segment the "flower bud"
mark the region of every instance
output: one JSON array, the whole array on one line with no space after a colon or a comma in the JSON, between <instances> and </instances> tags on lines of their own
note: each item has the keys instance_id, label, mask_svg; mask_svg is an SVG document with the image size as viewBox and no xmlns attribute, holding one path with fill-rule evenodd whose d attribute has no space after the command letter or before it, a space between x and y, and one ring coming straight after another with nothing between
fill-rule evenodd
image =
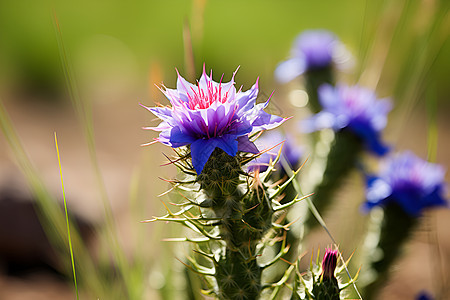
<instances>
[{"instance_id":1,"label":"flower bud","mask_svg":"<svg viewBox=\"0 0 450 300\"><path fill-rule=\"evenodd\" d=\"M323 277L329 279L334 278L334 273L337 265L338 251L339 250L332 250L328 248L327 247L322 263Z\"/></svg>"}]
</instances>

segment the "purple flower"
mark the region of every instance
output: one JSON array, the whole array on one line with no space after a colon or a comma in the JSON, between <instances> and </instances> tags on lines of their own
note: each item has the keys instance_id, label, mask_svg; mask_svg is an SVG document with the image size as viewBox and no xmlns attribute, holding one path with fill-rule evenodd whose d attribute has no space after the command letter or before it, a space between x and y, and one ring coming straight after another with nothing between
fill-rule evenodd
<instances>
[{"instance_id":1,"label":"purple flower","mask_svg":"<svg viewBox=\"0 0 450 300\"><path fill-rule=\"evenodd\" d=\"M347 56L345 49L336 36L332 33L326 30L306 30L298 36L294 43L292 50L292 58L281 63L280 63L275 71L275 76L279 82L285 83L290 81L296 77L302 75L305 71L320 69L329 67L334 63L338 63L342 61L341 56Z\"/></svg>"},{"instance_id":2,"label":"purple flower","mask_svg":"<svg viewBox=\"0 0 450 300\"><path fill-rule=\"evenodd\" d=\"M263 173L268 167L271 161L275 160L282 146L282 151L281 155L285 158L291 167L296 168L299 162L302 155L302 149L293 142L293 137L288 135L284 135L278 131L269 131L263 133L255 142L256 146L261 152L266 151L257 158L250 162L247 167L248 171L254 171L258 170Z\"/></svg>"},{"instance_id":3,"label":"purple flower","mask_svg":"<svg viewBox=\"0 0 450 300\"><path fill-rule=\"evenodd\" d=\"M259 152L255 145L248 139L248 134L262 130L271 129L286 121L282 117L271 115L262 110L268 105L269 100L265 103L256 104L256 99L258 92L258 80L247 92L235 91L234 73L230 82L223 83L222 79L218 82L212 81L212 71L209 77L203 67L203 73L196 86L188 82L178 74L177 89L171 89L165 88L161 90L169 100L172 106L160 107L145 107L163 121L156 127L146 127L145 129L160 131L159 137L154 140L175 148L190 145L192 162L197 174L201 173L209 157L217 146L231 156L235 156L238 151L253 153Z\"/></svg>"},{"instance_id":4,"label":"purple flower","mask_svg":"<svg viewBox=\"0 0 450 300\"><path fill-rule=\"evenodd\" d=\"M327 248L322 262L322 268L323 276L326 278L333 278L335 277L334 273L337 265L338 254L338 250L334 250Z\"/></svg>"},{"instance_id":5,"label":"purple flower","mask_svg":"<svg viewBox=\"0 0 450 300\"><path fill-rule=\"evenodd\" d=\"M303 123L304 129L308 132L316 131L326 128L330 128L336 131L346 128L356 134L371 151L379 155L385 154L389 149L380 142L380 132L385 128L387 121L387 115L391 108L391 102L386 99L377 99L376 94L371 90L360 87L356 85L352 86L339 85L335 87L325 84L318 89L319 100L323 108L322 111Z\"/></svg>"},{"instance_id":6,"label":"purple flower","mask_svg":"<svg viewBox=\"0 0 450 300\"><path fill-rule=\"evenodd\" d=\"M445 171L442 166L424 161L416 156L411 152L407 151L389 158L383 168L378 177L372 176L368 177L368 186L366 190L366 200L364 207L369 209L375 206L383 206L389 203L395 203L402 207L405 212L414 217L419 216L424 208L435 206L447 206L448 204L443 195L445 187L444 179Z\"/></svg>"}]
</instances>

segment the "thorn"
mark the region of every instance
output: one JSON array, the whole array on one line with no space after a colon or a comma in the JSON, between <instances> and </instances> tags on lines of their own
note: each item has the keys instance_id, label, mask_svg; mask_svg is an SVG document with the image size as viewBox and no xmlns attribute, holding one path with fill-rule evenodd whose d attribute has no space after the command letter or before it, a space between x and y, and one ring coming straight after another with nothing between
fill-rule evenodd
<instances>
[{"instance_id":1,"label":"thorn","mask_svg":"<svg viewBox=\"0 0 450 300\"><path fill-rule=\"evenodd\" d=\"M161 166L168 166L166 165L174 164L183 159L182 157L179 158L175 160L170 159L164 152L163 154L169 161L170 162L160 165Z\"/></svg>"},{"instance_id":2,"label":"thorn","mask_svg":"<svg viewBox=\"0 0 450 300\"><path fill-rule=\"evenodd\" d=\"M293 224L300 220L301 218L302 217L298 217L298 218L291 222L283 226L283 228L287 231L291 229L289 227Z\"/></svg>"},{"instance_id":3,"label":"thorn","mask_svg":"<svg viewBox=\"0 0 450 300\"><path fill-rule=\"evenodd\" d=\"M162 193L157 196L158 198L164 196L173 190L174 190L175 186L172 187L166 191Z\"/></svg>"},{"instance_id":4,"label":"thorn","mask_svg":"<svg viewBox=\"0 0 450 300\"><path fill-rule=\"evenodd\" d=\"M157 177L161 180L169 183L177 183L177 181L172 179L166 179L161 177Z\"/></svg>"},{"instance_id":5,"label":"thorn","mask_svg":"<svg viewBox=\"0 0 450 300\"><path fill-rule=\"evenodd\" d=\"M294 265L296 263L294 262L295 263L290 262L282 257L279 258L279 259L290 265Z\"/></svg>"},{"instance_id":6,"label":"thorn","mask_svg":"<svg viewBox=\"0 0 450 300\"><path fill-rule=\"evenodd\" d=\"M153 217L153 219L143 220L139 222L141 223L147 223L154 222L158 220L157 217Z\"/></svg>"},{"instance_id":7,"label":"thorn","mask_svg":"<svg viewBox=\"0 0 450 300\"><path fill-rule=\"evenodd\" d=\"M141 144L140 146L145 147L143 146L148 146L156 143L159 142L156 137L155 140L151 142Z\"/></svg>"},{"instance_id":8,"label":"thorn","mask_svg":"<svg viewBox=\"0 0 450 300\"><path fill-rule=\"evenodd\" d=\"M161 200L161 202L164 206L168 212L170 214L168 215L174 216L174 215L164 202Z\"/></svg>"}]
</instances>

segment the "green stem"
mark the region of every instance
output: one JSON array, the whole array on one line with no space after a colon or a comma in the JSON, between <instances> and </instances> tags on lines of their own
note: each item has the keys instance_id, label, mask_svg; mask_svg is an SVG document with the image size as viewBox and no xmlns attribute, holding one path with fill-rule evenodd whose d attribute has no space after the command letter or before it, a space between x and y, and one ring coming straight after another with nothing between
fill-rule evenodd
<instances>
[{"instance_id":1,"label":"green stem","mask_svg":"<svg viewBox=\"0 0 450 300\"><path fill-rule=\"evenodd\" d=\"M369 254L371 271L375 274L374 280L372 281L364 287L364 299L375 299L378 293L388 280L390 268L397 259L401 253L402 248L404 244L408 239L413 229L417 222L417 218L412 217L405 212L401 207L394 203L390 203L385 207L383 219L381 220L380 229L379 241L376 247L369 253L376 253L376 255Z\"/></svg>"},{"instance_id":2,"label":"green stem","mask_svg":"<svg viewBox=\"0 0 450 300\"><path fill-rule=\"evenodd\" d=\"M241 253L238 251L234 251L227 248L225 254L219 261L216 270L216 278L220 289L219 296L220 299L258 299L261 289L261 276L262 270L258 265L254 253Z\"/></svg>"},{"instance_id":3,"label":"green stem","mask_svg":"<svg viewBox=\"0 0 450 300\"><path fill-rule=\"evenodd\" d=\"M257 263L257 246L263 236L271 226L273 210L263 187L258 186L255 188L248 185L249 178L242 179L242 171L238 157L231 157L217 147L206 164L202 173L197 177L206 198L202 204L208 204L220 220L218 224L221 237L224 242L217 261L215 276L218 286L218 295L220 299L258 299L262 287L261 282L262 269Z\"/></svg>"},{"instance_id":4,"label":"green stem","mask_svg":"<svg viewBox=\"0 0 450 300\"><path fill-rule=\"evenodd\" d=\"M331 67L328 67L315 70L310 70L305 73L305 84L309 99L308 104L310 108L313 113L317 113L321 111L322 107L319 100L318 93L318 89L321 85L326 83L330 84L334 84L333 71Z\"/></svg>"},{"instance_id":5,"label":"green stem","mask_svg":"<svg viewBox=\"0 0 450 300\"><path fill-rule=\"evenodd\" d=\"M317 210L323 215L332 202L332 197L338 187L340 187L350 172L354 167L359 154L362 149L362 144L359 138L352 132L344 129L335 134L335 139L327 157L327 161L322 180L315 189L312 200ZM305 230L311 230L319 224L312 214L309 212L304 223L305 227Z\"/></svg>"}]
</instances>

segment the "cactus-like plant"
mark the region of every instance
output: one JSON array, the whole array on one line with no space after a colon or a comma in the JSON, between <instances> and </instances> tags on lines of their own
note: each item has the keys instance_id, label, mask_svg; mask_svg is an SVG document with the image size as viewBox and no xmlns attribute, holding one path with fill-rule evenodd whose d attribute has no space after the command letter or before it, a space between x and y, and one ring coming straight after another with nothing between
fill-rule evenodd
<instances>
[{"instance_id":1,"label":"cactus-like plant","mask_svg":"<svg viewBox=\"0 0 450 300\"><path fill-rule=\"evenodd\" d=\"M197 85L190 84L179 75L176 90L167 89L163 91L173 106L147 108L164 121L156 127L147 128L161 132L156 140L175 149L176 158L171 160L186 176L181 180L172 181L175 186L185 192L186 202L181 204L181 209L174 213L168 210L168 215L152 219L178 222L194 230L199 236L195 238L181 238L197 245L195 251L206 259L200 261L190 257L189 268L205 276L209 293L220 299L257 299L263 288L261 279L262 271L286 253L289 247L284 244L274 259L262 265L258 259L268 242L264 238L271 230L281 226L272 223L274 214L289 207L301 199L295 199L283 204L278 203L283 191L295 177L292 177L280 186L270 187L268 182L278 156L263 174L259 172L247 173L243 167L261 154L250 137L262 130L273 128L284 122L286 119L263 112L268 103L256 104L258 89L257 83L249 90L245 92L234 90L234 76L229 83L215 82L204 72Z\"/></svg>"},{"instance_id":2,"label":"cactus-like plant","mask_svg":"<svg viewBox=\"0 0 450 300\"><path fill-rule=\"evenodd\" d=\"M358 86L351 86L339 85L335 87L328 85L322 85L319 89L319 99L324 109L303 123L305 130L311 132L327 128L335 131L335 137L329 152L322 180L315 188L313 202L318 210L323 214L331 202L331 198L334 193L355 166L361 152L366 149L377 155L383 155L388 152L388 147L384 145L380 138L381 132L387 124L387 114L391 108L391 103L386 99L378 99L374 91ZM310 229L318 224L313 216L309 215L304 225Z\"/></svg>"},{"instance_id":3,"label":"cactus-like plant","mask_svg":"<svg viewBox=\"0 0 450 300\"><path fill-rule=\"evenodd\" d=\"M425 161L416 156L411 152L407 151L389 157L385 162L380 173L376 176L368 176L366 195L365 210L380 206L383 212L381 218L373 218L371 226L374 230L372 237L377 237L377 243L368 243L367 258L368 269L365 275L365 299L373 299L388 278L390 268L401 253L402 247L409 237L424 210L431 207L448 207L448 203L444 195L445 185L444 179L445 171L442 166Z\"/></svg>"},{"instance_id":4,"label":"cactus-like plant","mask_svg":"<svg viewBox=\"0 0 450 300\"><path fill-rule=\"evenodd\" d=\"M319 262L319 252L315 263L313 263L312 256L309 270L301 274L297 269L295 273L293 286L291 287L293 291L291 299L306 300L320 299L321 300L335 300L344 299L343 290L350 286L356 281L358 274L347 282L339 282L343 281L335 276L343 272L350 259L346 262L338 266L338 262L340 257L338 250L334 250L327 248L323 257L321 264ZM298 262L296 266L298 269Z\"/></svg>"}]
</instances>

